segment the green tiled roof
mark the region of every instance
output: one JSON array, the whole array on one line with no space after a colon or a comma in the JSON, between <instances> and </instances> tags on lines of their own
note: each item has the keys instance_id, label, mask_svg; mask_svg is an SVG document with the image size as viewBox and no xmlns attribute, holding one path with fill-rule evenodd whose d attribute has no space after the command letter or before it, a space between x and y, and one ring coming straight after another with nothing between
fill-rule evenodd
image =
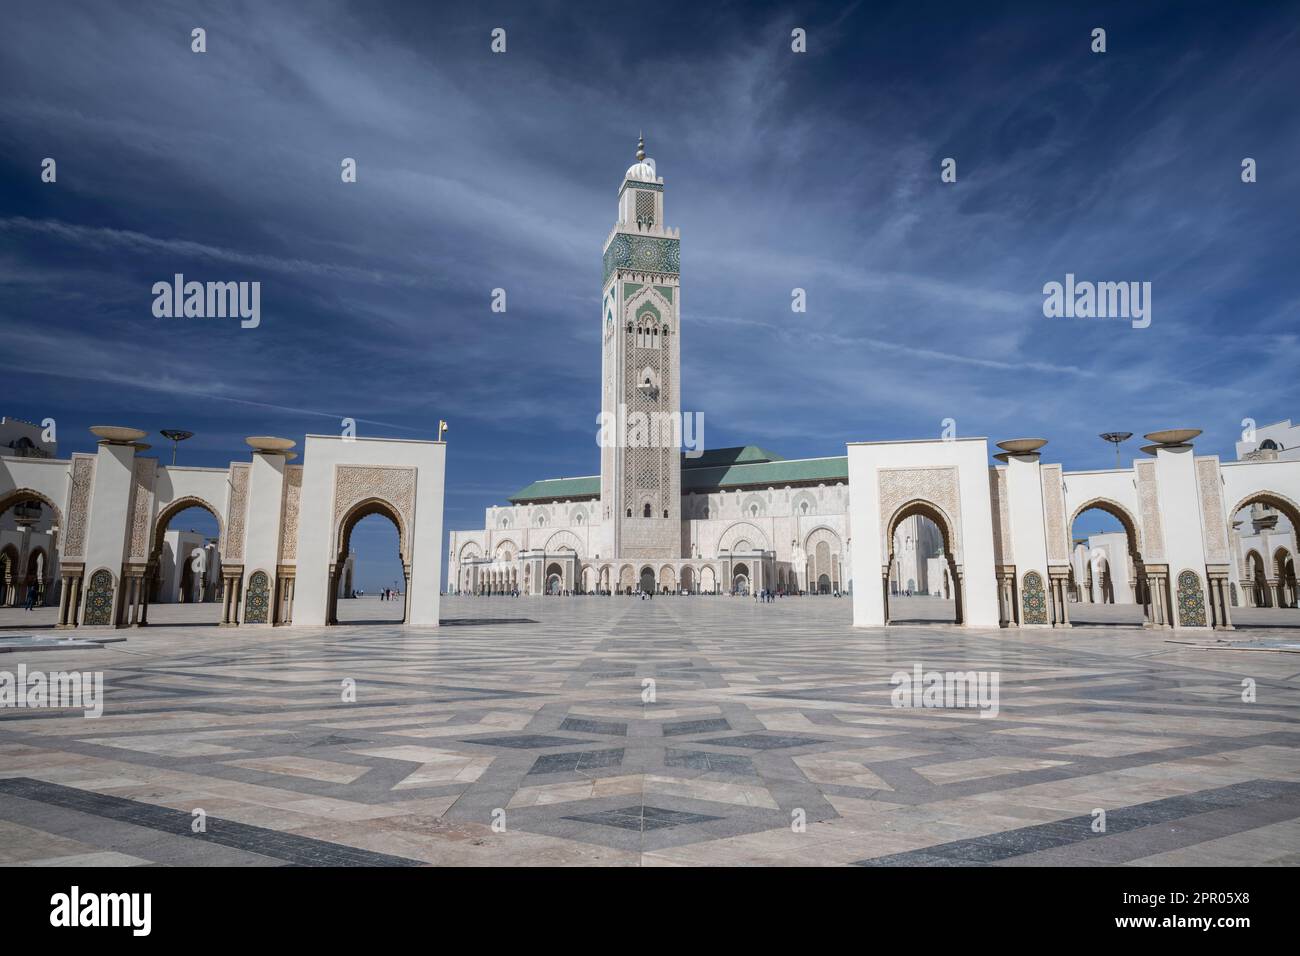
<instances>
[{"instance_id":1,"label":"green tiled roof","mask_svg":"<svg viewBox=\"0 0 1300 956\"><path fill-rule=\"evenodd\" d=\"M574 499L600 497L600 476L548 479L534 482L507 498L512 503L521 503L555 499Z\"/></svg>"},{"instance_id":2,"label":"green tiled roof","mask_svg":"<svg viewBox=\"0 0 1300 956\"><path fill-rule=\"evenodd\" d=\"M683 469L696 469L738 464L767 462L784 460L781 456L754 445L705 450L698 458L687 458L683 452L682 465Z\"/></svg>"},{"instance_id":3,"label":"green tiled roof","mask_svg":"<svg viewBox=\"0 0 1300 956\"><path fill-rule=\"evenodd\" d=\"M826 482L847 481L847 458L843 456L811 459L787 460L758 446L749 445L705 451L698 459L682 458L681 491L699 493L728 488L751 486L778 486L808 482ZM549 479L534 482L509 497L509 501L514 504L554 500L599 498L601 478L597 476Z\"/></svg>"},{"instance_id":4,"label":"green tiled roof","mask_svg":"<svg viewBox=\"0 0 1300 956\"><path fill-rule=\"evenodd\" d=\"M727 466L684 470L682 476L682 491L700 493L726 488L751 485L776 486L806 482L825 482L848 481L847 457L837 457L795 460L782 460L737 464Z\"/></svg>"}]
</instances>

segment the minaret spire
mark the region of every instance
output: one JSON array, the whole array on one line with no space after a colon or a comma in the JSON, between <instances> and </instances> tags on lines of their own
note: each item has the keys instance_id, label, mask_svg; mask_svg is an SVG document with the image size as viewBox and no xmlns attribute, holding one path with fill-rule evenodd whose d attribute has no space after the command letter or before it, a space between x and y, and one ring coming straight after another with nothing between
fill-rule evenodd
<instances>
[{"instance_id":1,"label":"minaret spire","mask_svg":"<svg viewBox=\"0 0 1300 956\"><path fill-rule=\"evenodd\" d=\"M636 158L638 162L644 161L646 155L645 152L645 147L643 133L639 133L638 149L636 154Z\"/></svg>"}]
</instances>

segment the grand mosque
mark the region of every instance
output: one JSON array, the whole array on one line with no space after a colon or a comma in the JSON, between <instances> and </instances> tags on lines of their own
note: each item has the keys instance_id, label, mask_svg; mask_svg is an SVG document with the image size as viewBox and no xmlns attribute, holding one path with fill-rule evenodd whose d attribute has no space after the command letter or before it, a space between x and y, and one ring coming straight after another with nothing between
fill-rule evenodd
<instances>
[{"instance_id":1,"label":"grand mosque","mask_svg":"<svg viewBox=\"0 0 1300 956\"><path fill-rule=\"evenodd\" d=\"M676 441L638 441L633 429L618 441L601 442L600 474L538 480L510 495L508 504L487 508L483 530L450 532L448 589L465 593L663 592L748 593L764 590L832 594L847 590L852 575L848 525L848 472L846 456L791 460L756 445L708 450L692 458L683 455ZM617 217L603 248L601 413L604 420L642 415L651 422L680 420L680 231L665 225L665 186L642 142L619 187ZM900 530L893 590L943 592L942 544L937 528L915 515Z\"/></svg>"}]
</instances>

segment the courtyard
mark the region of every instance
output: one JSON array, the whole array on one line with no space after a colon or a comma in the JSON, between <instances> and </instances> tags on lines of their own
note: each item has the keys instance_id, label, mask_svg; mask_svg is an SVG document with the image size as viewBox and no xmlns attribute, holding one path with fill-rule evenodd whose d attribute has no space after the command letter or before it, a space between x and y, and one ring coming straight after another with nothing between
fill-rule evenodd
<instances>
[{"instance_id":1,"label":"courtyard","mask_svg":"<svg viewBox=\"0 0 1300 956\"><path fill-rule=\"evenodd\" d=\"M895 615L918 623L886 629L853 629L848 598L783 599L770 604L728 597L444 598L438 631L399 627L402 602L341 601L337 628L218 628L218 605L155 605L149 628L73 632L78 639L127 638L95 649L0 652L0 669L103 671L104 716L89 721L77 710L0 709L0 865L905 865L1293 865L1300 861L1300 658L1300 611L1234 608L1237 631L1183 633L1131 627L1132 608L1070 605L1076 628L985 630L941 625L952 606L936 599L897 600ZM1000 681L996 717L971 708L895 708L891 675L922 670L987 672ZM0 639L67 634L47 629L55 609L0 611ZM1245 680L1253 681L1255 701L1242 700Z\"/></svg>"}]
</instances>

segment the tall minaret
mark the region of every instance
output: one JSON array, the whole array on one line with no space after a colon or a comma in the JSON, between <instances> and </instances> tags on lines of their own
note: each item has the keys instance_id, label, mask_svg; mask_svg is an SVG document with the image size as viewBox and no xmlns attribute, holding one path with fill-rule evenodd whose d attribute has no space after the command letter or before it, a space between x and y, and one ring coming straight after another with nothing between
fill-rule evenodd
<instances>
[{"instance_id":1,"label":"tall minaret","mask_svg":"<svg viewBox=\"0 0 1300 956\"><path fill-rule=\"evenodd\" d=\"M664 227L664 187L652 159L646 159L643 137L639 142L635 163L628 169L618 190L618 219L603 249L602 421L627 423L618 443L605 442L601 450L602 556L671 559L683 556L680 510L680 430L673 444L672 420L680 424L680 349L679 230Z\"/></svg>"}]
</instances>

